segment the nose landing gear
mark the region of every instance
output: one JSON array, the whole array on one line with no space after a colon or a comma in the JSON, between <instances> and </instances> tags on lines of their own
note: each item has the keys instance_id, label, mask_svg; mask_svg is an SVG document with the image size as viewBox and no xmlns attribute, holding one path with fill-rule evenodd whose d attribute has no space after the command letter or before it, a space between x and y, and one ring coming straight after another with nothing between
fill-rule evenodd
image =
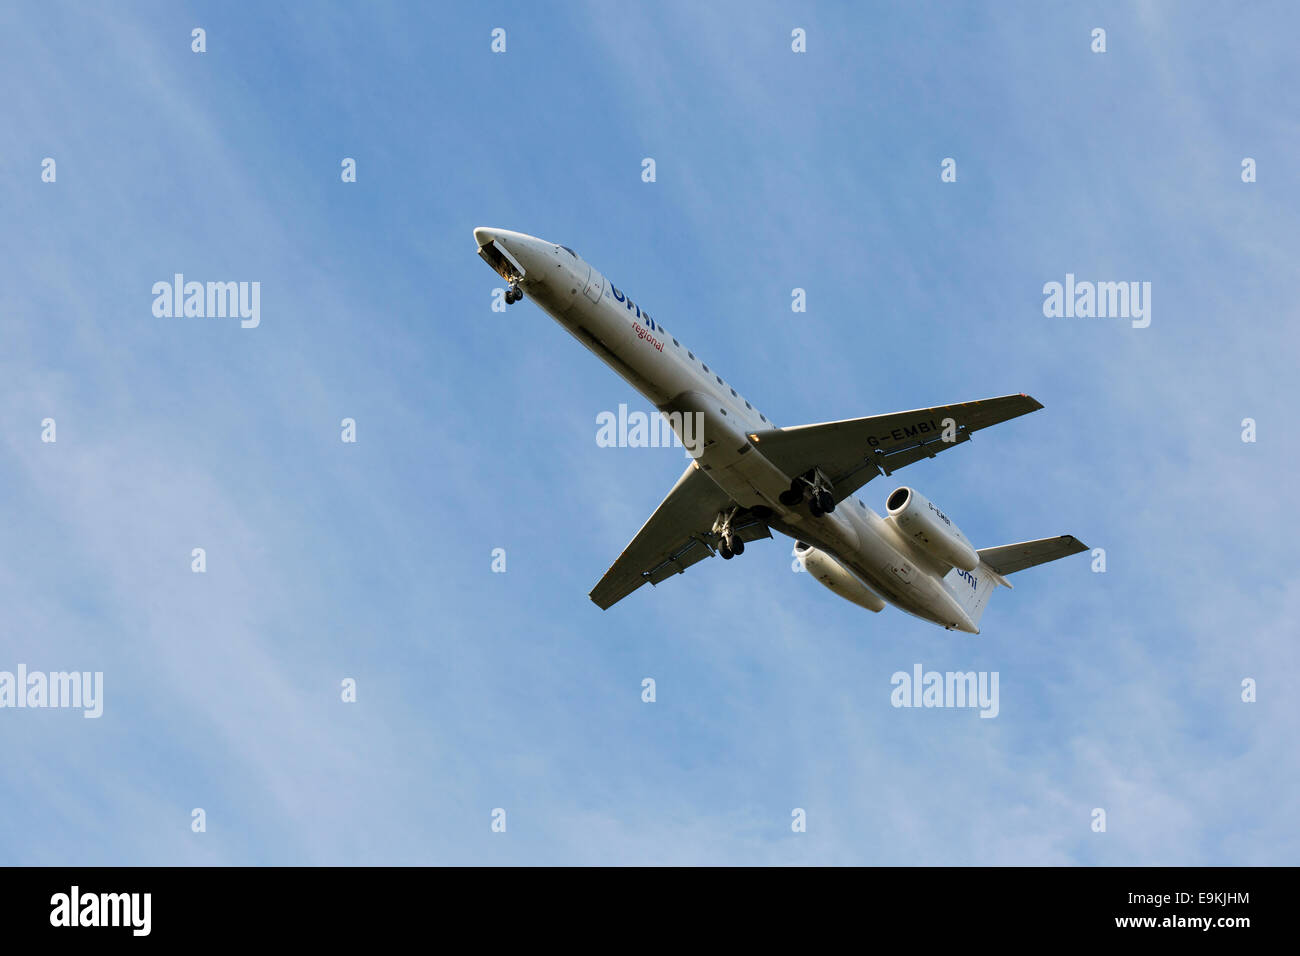
<instances>
[{"instance_id":1,"label":"nose landing gear","mask_svg":"<svg viewBox=\"0 0 1300 956\"><path fill-rule=\"evenodd\" d=\"M523 298L523 293L517 280L511 282L506 292L505 299L505 303L510 304L519 301Z\"/></svg>"}]
</instances>

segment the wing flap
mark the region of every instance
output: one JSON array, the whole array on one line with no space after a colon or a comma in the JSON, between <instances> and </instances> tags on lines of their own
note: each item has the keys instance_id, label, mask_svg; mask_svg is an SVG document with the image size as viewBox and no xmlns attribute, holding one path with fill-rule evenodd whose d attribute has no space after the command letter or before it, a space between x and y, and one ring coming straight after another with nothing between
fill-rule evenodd
<instances>
[{"instance_id":1,"label":"wing flap","mask_svg":"<svg viewBox=\"0 0 1300 956\"><path fill-rule=\"evenodd\" d=\"M644 580L655 586L675 574L682 574L688 567L713 555L712 547L699 538L692 536L679 551L671 555L659 565L641 573Z\"/></svg>"}]
</instances>

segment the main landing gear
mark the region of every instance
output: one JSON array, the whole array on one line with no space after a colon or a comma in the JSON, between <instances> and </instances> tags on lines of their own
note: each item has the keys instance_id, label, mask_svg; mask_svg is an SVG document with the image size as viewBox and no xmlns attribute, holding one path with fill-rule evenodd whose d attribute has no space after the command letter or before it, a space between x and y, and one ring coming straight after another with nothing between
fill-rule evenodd
<instances>
[{"instance_id":1,"label":"main landing gear","mask_svg":"<svg viewBox=\"0 0 1300 956\"><path fill-rule=\"evenodd\" d=\"M523 293L517 281L512 281L509 286L506 292L505 299L506 304L512 304L523 299Z\"/></svg>"},{"instance_id":2,"label":"main landing gear","mask_svg":"<svg viewBox=\"0 0 1300 956\"><path fill-rule=\"evenodd\" d=\"M798 476L792 480L790 489L780 494L779 500L788 507L796 507L806 499L810 514L814 517L832 513L835 508L835 500L831 490L831 484L820 471L815 470L809 474Z\"/></svg>"},{"instance_id":3,"label":"main landing gear","mask_svg":"<svg viewBox=\"0 0 1300 956\"><path fill-rule=\"evenodd\" d=\"M819 517L833 512L835 507L834 498L828 490L820 489L811 495L808 502L810 513L813 517Z\"/></svg>"},{"instance_id":4,"label":"main landing gear","mask_svg":"<svg viewBox=\"0 0 1300 956\"><path fill-rule=\"evenodd\" d=\"M731 524L739 509L731 509L730 511L719 514L715 521L713 531L722 539L717 551L724 560L729 560L733 557L744 553L745 543L741 537L732 529Z\"/></svg>"}]
</instances>

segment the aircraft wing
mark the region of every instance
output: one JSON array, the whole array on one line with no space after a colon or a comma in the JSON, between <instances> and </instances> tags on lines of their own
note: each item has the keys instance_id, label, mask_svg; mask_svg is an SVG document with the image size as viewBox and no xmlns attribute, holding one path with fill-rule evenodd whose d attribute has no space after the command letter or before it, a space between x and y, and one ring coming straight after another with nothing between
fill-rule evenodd
<instances>
[{"instance_id":1,"label":"aircraft wing","mask_svg":"<svg viewBox=\"0 0 1300 956\"><path fill-rule=\"evenodd\" d=\"M647 582L655 585L713 554L720 540L712 531L718 513L734 505L730 497L692 462L666 497L623 552L590 593L591 601L606 610ZM733 530L746 542L771 535L764 523L742 512L732 523Z\"/></svg>"},{"instance_id":2,"label":"aircraft wing","mask_svg":"<svg viewBox=\"0 0 1300 956\"><path fill-rule=\"evenodd\" d=\"M999 574L1004 576L1077 553L1088 550L1087 546L1070 534L1056 537L1041 539L979 550L978 554L982 562Z\"/></svg>"},{"instance_id":3,"label":"aircraft wing","mask_svg":"<svg viewBox=\"0 0 1300 956\"><path fill-rule=\"evenodd\" d=\"M878 475L889 475L905 466L969 440L973 432L1040 409L1044 406L1028 395L1017 394L964 403L819 424L813 424L755 432L750 437L766 458L793 477L819 467L832 482L834 499L839 502ZM948 418L952 420L952 441L943 440Z\"/></svg>"}]
</instances>

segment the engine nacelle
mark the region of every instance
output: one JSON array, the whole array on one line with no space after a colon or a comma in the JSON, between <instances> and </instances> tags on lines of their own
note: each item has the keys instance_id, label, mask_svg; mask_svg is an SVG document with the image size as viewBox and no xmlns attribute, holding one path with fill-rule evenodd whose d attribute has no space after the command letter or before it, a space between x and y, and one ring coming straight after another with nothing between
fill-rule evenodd
<instances>
[{"instance_id":1,"label":"engine nacelle","mask_svg":"<svg viewBox=\"0 0 1300 956\"><path fill-rule=\"evenodd\" d=\"M851 572L829 555L801 541L796 543L795 550L797 558L806 570L817 580L837 595L873 612L879 612L886 606L884 600L871 590Z\"/></svg>"},{"instance_id":2,"label":"engine nacelle","mask_svg":"<svg viewBox=\"0 0 1300 956\"><path fill-rule=\"evenodd\" d=\"M927 499L909 487L903 486L891 493L886 502L887 511L899 533L927 553L947 564L965 571L974 571L980 564L979 555L960 529L940 510Z\"/></svg>"}]
</instances>

